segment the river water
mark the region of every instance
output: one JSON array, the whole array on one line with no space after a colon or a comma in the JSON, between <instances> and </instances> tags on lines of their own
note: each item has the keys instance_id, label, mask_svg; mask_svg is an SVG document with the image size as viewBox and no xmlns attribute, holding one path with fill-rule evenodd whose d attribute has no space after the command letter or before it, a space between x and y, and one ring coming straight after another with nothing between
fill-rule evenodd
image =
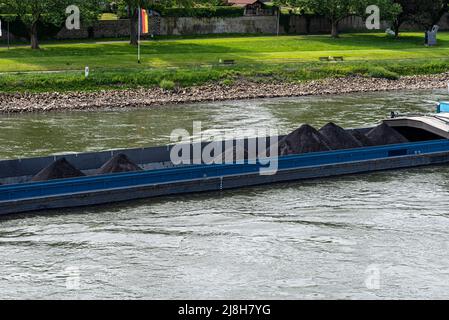
<instances>
[{"instance_id":1,"label":"river water","mask_svg":"<svg viewBox=\"0 0 449 320\"><path fill-rule=\"evenodd\" d=\"M0 298L114 299L118 298L183 299L238 298L297 299L448 298L449 292L449 167L438 166L256 187L230 191L144 200L98 207L55 211L0 220ZM169 144L170 132L177 127L191 130L192 121L202 121L203 128L207 133L244 128L277 128L282 135L306 122L318 127L331 120L346 127L373 125L393 111L424 112L434 109L430 101L445 97L445 91L419 91L335 96L256 100L164 107L147 110L57 113L0 117L0 158L27 157L62 153Z\"/></svg>"}]
</instances>

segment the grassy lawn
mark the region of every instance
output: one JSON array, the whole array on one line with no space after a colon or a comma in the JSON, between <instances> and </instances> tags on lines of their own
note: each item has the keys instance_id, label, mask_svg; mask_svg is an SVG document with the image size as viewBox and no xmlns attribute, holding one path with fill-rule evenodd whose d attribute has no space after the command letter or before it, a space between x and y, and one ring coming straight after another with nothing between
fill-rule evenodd
<instances>
[{"instance_id":1,"label":"grassy lawn","mask_svg":"<svg viewBox=\"0 0 449 320\"><path fill-rule=\"evenodd\" d=\"M400 39L392 39L383 34L372 33L366 34L345 34L339 39L332 39L328 36L232 37L219 38L163 39L142 42L142 65L136 63L136 48L132 47L126 42L116 42L56 43L43 45L41 50L35 52L24 46L10 48L0 47L0 85L0 91L30 90L35 91L58 90L90 90L123 87L149 86L158 85L164 78L183 86L200 84L210 81L231 81L244 77L259 81L271 81L273 78L280 81L296 81L352 74L362 74L370 76L391 77L408 74L433 73L449 70L449 33L439 33L439 46L432 48L424 47L422 33L404 33ZM339 63L319 62L319 57L344 56L345 62ZM218 66L219 59L234 59L237 64L231 67ZM79 71L88 65L92 71L92 78L85 80ZM16 72L30 72L33 71L64 71L60 73L52 73L12 74Z\"/></svg>"}]
</instances>

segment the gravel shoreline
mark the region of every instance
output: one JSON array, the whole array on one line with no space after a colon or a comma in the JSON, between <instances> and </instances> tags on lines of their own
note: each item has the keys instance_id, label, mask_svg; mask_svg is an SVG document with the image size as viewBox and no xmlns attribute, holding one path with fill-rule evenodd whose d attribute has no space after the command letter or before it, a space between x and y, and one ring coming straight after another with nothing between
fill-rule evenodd
<instances>
[{"instance_id":1,"label":"gravel shoreline","mask_svg":"<svg viewBox=\"0 0 449 320\"><path fill-rule=\"evenodd\" d=\"M413 76L402 77L397 80L393 80L358 77L352 77L305 82L300 84L278 83L273 84L246 82L240 82L230 86L212 84L169 91L158 88L106 91L81 93L77 92L65 93L0 93L0 113L19 113L57 111L109 109L147 107L187 103L264 98L287 97L365 92L446 88L449 82L449 73L433 75Z\"/></svg>"}]
</instances>

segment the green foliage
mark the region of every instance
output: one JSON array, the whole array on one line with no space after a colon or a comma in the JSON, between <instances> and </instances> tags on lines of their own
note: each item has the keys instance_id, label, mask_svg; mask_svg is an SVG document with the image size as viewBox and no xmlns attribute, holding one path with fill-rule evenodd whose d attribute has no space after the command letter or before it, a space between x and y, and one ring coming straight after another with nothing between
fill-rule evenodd
<instances>
[{"instance_id":1,"label":"green foliage","mask_svg":"<svg viewBox=\"0 0 449 320\"><path fill-rule=\"evenodd\" d=\"M72 2L68 0L48 0L44 1L32 0L3 0L4 6L8 12L16 14L22 21L25 25L30 26L38 21L47 23L58 24L64 19L65 9Z\"/></svg>"},{"instance_id":2,"label":"green foliage","mask_svg":"<svg viewBox=\"0 0 449 320\"><path fill-rule=\"evenodd\" d=\"M160 11L166 8L179 7L185 8L186 7L191 7L198 1L192 0L118 0L117 3L118 8L118 13L120 17L128 17L139 8L154 9Z\"/></svg>"},{"instance_id":3,"label":"green foliage","mask_svg":"<svg viewBox=\"0 0 449 320\"><path fill-rule=\"evenodd\" d=\"M366 10L369 5L377 5L379 8L383 19L390 19L400 13L401 9L400 5L394 3L393 0L278 0L277 3L286 5L297 9L303 13L312 13L324 16L332 23L333 29L333 36L337 36L338 27L338 23L342 20L352 15L356 15L364 17L367 15Z\"/></svg>"},{"instance_id":4,"label":"green foliage","mask_svg":"<svg viewBox=\"0 0 449 320\"><path fill-rule=\"evenodd\" d=\"M81 16L81 20L84 26L90 26L94 24L99 18L102 12L106 10L106 6L102 0L71 0L71 3L78 6L80 9Z\"/></svg>"},{"instance_id":5,"label":"green foliage","mask_svg":"<svg viewBox=\"0 0 449 320\"><path fill-rule=\"evenodd\" d=\"M430 1L426 0L395 0L395 2L401 6L403 10L401 15L398 15L397 19L401 24L407 21L420 25L426 29L430 29L433 25L437 24L443 15L449 11L449 0L434 0Z\"/></svg>"},{"instance_id":6,"label":"green foliage","mask_svg":"<svg viewBox=\"0 0 449 320\"><path fill-rule=\"evenodd\" d=\"M223 7L209 7L177 8L166 8L161 10L162 16L173 17L196 17L200 18L221 17L239 17L244 15L244 8L225 6Z\"/></svg>"},{"instance_id":7,"label":"green foliage","mask_svg":"<svg viewBox=\"0 0 449 320\"><path fill-rule=\"evenodd\" d=\"M11 22L15 21L17 18L18 17L14 14L0 13L0 18L2 21Z\"/></svg>"},{"instance_id":8,"label":"green foliage","mask_svg":"<svg viewBox=\"0 0 449 320\"><path fill-rule=\"evenodd\" d=\"M39 34L42 34L42 26L50 30L52 27L60 29L67 16L66 9L69 5L75 5L79 7L81 13L81 18L87 25L96 20L100 12L100 7L101 0L2 0L2 8L8 13L16 15L26 29L31 39L33 49L39 49L38 40ZM18 33L20 33L20 24L19 29Z\"/></svg>"},{"instance_id":9,"label":"green foliage","mask_svg":"<svg viewBox=\"0 0 449 320\"><path fill-rule=\"evenodd\" d=\"M395 0L369 0L364 3L364 5L375 5L379 7L380 11L380 16L381 20L388 21L390 21L400 14L403 10L401 5L396 3L395 4ZM367 16L366 10L363 14L363 7L358 10L361 10L362 15L360 16L365 17Z\"/></svg>"},{"instance_id":10,"label":"green foliage","mask_svg":"<svg viewBox=\"0 0 449 320\"><path fill-rule=\"evenodd\" d=\"M173 81L164 79L160 82L159 87L165 90L171 91L175 89L175 83Z\"/></svg>"},{"instance_id":11,"label":"green foliage","mask_svg":"<svg viewBox=\"0 0 449 320\"><path fill-rule=\"evenodd\" d=\"M13 13L4 1L5 0L0 0L0 19L3 21L14 21L16 18L16 14Z\"/></svg>"},{"instance_id":12,"label":"green foliage","mask_svg":"<svg viewBox=\"0 0 449 320\"><path fill-rule=\"evenodd\" d=\"M392 71L388 70L383 67L377 66L369 68L365 74L366 75L373 78L381 78L393 80L397 80L399 77L400 76L396 73Z\"/></svg>"},{"instance_id":13,"label":"green foliage","mask_svg":"<svg viewBox=\"0 0 449 320\"><path fill-rule=\"evenodd\" d=\"M226 86L231 86L236 82L232 79L229 78L225 79L222 81L222 83L225 87Z\"/></svg>"},{"instance_id":14,"label":"green foliage","mask_svg":"<svg viewBox=\"0 0 449 320\"><path fill-rule=\"evenodd\" d=\"M121 18L126 18L130 17L130 12L139 7L149 9L153 9L161 12L163 16L184 17L202 17L225 16L236 15L236 11L243 11L229 6L223 7L224 1L218 0L117 0L115 5L117 9L117 15Z\"/></svg>"}]
</instances>

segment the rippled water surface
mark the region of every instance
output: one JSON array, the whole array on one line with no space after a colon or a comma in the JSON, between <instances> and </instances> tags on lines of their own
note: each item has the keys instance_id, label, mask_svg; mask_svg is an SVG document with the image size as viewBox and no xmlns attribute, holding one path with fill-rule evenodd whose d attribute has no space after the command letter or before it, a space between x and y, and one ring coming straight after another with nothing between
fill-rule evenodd
<instances>
[{"instance_id":1,"label":"rippled water surface","mask_svg":"<svg viewBox=\"0 0 449 320\"><path fill-rule=\"evenodd\" d=\"M342 299L363 298L447 298L449 294L449 171L446 165L257 187L223 192L150 199L116 205L47 212L0 220L0 298L219 298ZM201 121L207 133L244 128L276 128L286 134L303 122L319 126L332 121L347 127L356 127L374 124L393 111L425 112L433 109L430 101L444 97L444 91L419 91L230 102L166 107L147 110L59 113L0 117L0 158L15 158L62 153L167 144L173 128L192 128L192 121Z\"/></svg>"}]
</instances>

